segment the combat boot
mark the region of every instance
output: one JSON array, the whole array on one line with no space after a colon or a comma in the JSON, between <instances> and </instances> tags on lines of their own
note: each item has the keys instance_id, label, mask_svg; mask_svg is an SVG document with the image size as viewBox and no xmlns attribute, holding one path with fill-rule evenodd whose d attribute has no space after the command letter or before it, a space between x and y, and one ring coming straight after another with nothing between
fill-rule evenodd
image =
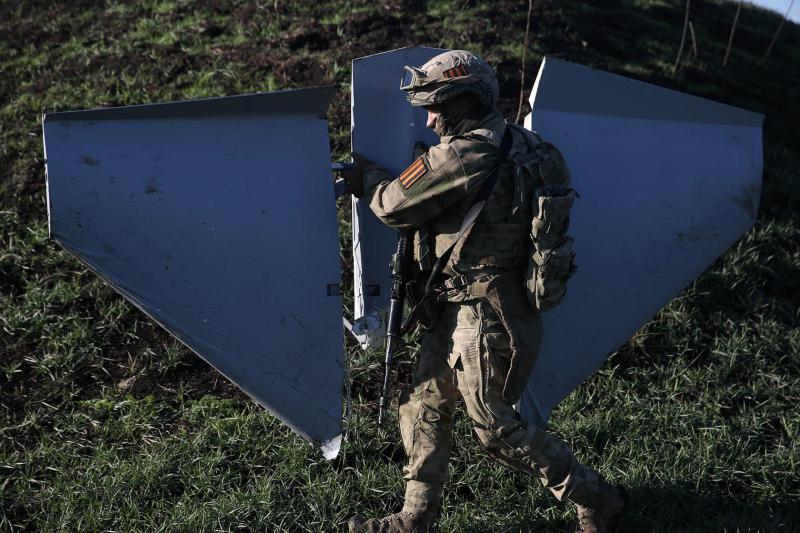
<instances>
[{"instance_id":1,"label":"combat boot","mask_svg":"<svg viewBox=\"0 0 800 533\"><path fill-rule=\"evenodd\" d=\"M365 519L358 515L354 516L348 521L349 533L427 533L431 531L435 517L435 513L432 517L429 513L416 514L406 511L399 512L379 519Z\"/></svg>"},{"instance_id":2,"label":"combat boot","mask_svg":"<svg viewBox=\"0 0 800 533\"><path fill-rule=\"evenodd\" d=\"M429 483L413 480L409 480L406 485L405 498L405 504L402 511L382 518L368 520L358 515L352 517L348 523L350 533L362 532L367 533L427 533L431 531L439 512L443 485L439 483Z\"/></svg>"},{"instance_id":3,"label":"combat boot","mask_svg":"<svg viewBox=\"0 0 800 533\"><path fill-rule=\"evenodd\" d=\"M575 503L578 520L574 533L612 533L618 531L622 517L628 505L628 496L624 489L601 480L599 494L591 502Z\"/></svg>"}]
</instances>

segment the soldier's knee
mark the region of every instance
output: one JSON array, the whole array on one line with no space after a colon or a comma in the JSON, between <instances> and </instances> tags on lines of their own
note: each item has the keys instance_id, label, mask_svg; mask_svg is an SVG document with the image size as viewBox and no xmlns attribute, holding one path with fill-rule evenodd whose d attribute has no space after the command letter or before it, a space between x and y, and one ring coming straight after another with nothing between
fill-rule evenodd
<instances>
[{"instance_id":1,"label":"soldier's knee","mask_svg":"<svg viewBox=\"0 0 800 533\"><path fill-rule=\"evenodd\" d=\"M474 433L479 444L485 450L494 458L500 458L507 457L512 450L512 446L495 430L474 426Z\"/></svg>"},{"instance_id":2,"label":"soldier's knee","mask_svg":"<svg viewBox=\"0 0 800 533\"><path fill-rule=\"evenodd\" d=\"M512 445L496 432L478 427L474 427L474 432L476 439L489 456L506 466L512 469L532 473L531 466L517 456Z\"/></svg>"}]
</instances>

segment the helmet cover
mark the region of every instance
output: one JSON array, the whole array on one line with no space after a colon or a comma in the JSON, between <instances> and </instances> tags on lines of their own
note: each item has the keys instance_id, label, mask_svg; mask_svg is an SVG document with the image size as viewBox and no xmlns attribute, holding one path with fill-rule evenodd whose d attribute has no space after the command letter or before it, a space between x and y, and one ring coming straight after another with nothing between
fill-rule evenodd
<instances>
[{"instance_id":1,"label":"helmet cover","mask_svg":"<svg viewBox=\"0 0 800 533\"><path fill-rule=\"evenodd\" d=\"M474 94L484 107L493 107L499 95L499 83L491 67L479 57L469 52L461 50L451 50L435 56L419 68L406 66L400 88L407 93L407 97L412 106L426 106L440 104L463 94Z\"/></svg>"}]
</instances>

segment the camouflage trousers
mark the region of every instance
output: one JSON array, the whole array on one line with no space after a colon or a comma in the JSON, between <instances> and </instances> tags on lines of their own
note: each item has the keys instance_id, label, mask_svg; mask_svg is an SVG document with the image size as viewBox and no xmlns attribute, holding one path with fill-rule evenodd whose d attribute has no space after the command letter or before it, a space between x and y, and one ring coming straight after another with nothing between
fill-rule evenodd
<instances>
[{"instance_id":1,"label":"camouflage trousers","mask_svg":"<svg viewBox=\"0 0 800 533\"><path fill-rule=\"evenodd\" d=\"M405 510L411 512L422 512L438 507L453 444L452 434L454 411L460 397L472 422L477 439L490 455L508 466L537 476L559 500L569 499L577 503L590 503L597 495L599 488L599 474L577 461L569 447L562 441L540 428L522 421L512 406L519 398L503 399L502 392L509 366L510 353L509 338L497 314L485 300L475 300L465 303L443 303L441 321L423 337L418 366L410 389L401 394L399 413L401 434L408 460L403 476L407 480ZM538 328L535 338L541 342L541 323L538 316L532 316L532 327ZM512 377L527 382L528 374Z\"/></svg>"}]
</instances>

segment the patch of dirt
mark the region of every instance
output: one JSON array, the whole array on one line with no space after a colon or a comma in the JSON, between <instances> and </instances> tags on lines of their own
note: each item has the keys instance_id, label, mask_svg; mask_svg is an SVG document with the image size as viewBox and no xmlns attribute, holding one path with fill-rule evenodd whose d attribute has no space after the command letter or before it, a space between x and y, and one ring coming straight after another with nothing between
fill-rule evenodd
<instances>
[{"instance_id":1,"label":"patch of dirt","mask_svg":"<svg viewBox=\"0 0 800 533\"><path fill-rule=\"evenodd\" d=\"M226 60L240 62L258 72L263 72L265 81L267 76L272 77L280 87L310 87L333 84L333 81L329 65L313 55L298 54L298 57L293 57L289 54L264 48L250 43L246 43L223 51L222 55Z\"/></svg>"}]
</instances>

